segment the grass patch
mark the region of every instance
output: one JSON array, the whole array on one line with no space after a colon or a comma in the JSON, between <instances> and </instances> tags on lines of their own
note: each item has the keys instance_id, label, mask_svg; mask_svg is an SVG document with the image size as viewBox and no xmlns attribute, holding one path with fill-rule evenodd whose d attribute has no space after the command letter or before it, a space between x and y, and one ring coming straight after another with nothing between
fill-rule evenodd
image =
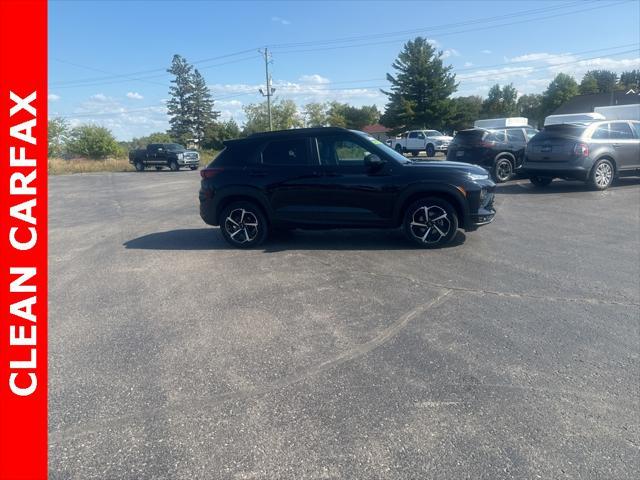
<instances>
[{"instance_id":1,"label":"grass patch","mask_svg":"<svg viewBox=\"0 0 640 480\"><path fill-rule=\"evenodd\" d=\"M128 159L122 158L110 158L102 160L76 159L48 158L48 173L52 175L95 172L121 172L134 171L133 166L129 164Z\"/></svg>"}]
</instances>

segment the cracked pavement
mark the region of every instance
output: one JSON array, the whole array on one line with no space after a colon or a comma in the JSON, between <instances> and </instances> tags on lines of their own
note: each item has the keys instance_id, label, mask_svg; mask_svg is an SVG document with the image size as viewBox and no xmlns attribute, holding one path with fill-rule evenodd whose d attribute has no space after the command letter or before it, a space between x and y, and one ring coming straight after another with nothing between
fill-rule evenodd
<instances>
[{"instance_id":1,"label":"cracked pavement","mask_svg":"<svg viewBox=\"0 0 640 480\"><path fill-rule=\"evenodd\" d=\"M416 250L396 231L354 230L319 232L296 231L273 238L259 250L241 251L228 248L216 230L203 224L197 213L198 172L150 172L50 177L49 458L51 479L168 479L515 478L638 478L640 474L639 354L640 347L640 181L625 178L607 192L590 192L581 183L556 181L545 191L534 190L525 180L498 186L496 222L472 233L458 235L454 246L433 251Z\"/></svg>"}]
</instances>

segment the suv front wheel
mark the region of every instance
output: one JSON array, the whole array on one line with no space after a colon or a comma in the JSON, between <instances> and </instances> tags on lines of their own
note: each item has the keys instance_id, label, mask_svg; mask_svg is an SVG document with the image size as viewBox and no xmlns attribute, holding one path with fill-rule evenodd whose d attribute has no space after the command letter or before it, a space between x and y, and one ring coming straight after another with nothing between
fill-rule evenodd
<instances>
[{"instance_id":1,"label":"suv front wheel","mask_svg":"<svg viewBox=\"0 0 640 480\"><path fill-rule=\"evenodd\" d=\"M454 208L446 201L439 198L431 197L433 198L425 198L411 204L405 213L403 224L404 232L408 239L423 248L436 248L444 245L450 242L454 237L458 228L458 219Z\"/></svg>"},{"instance_id":2,"label":"suv front wheel","mask_svg":"<svg viewBox=\"0 0 640 480\"><path fill-rule=\"evenodd\" d=\"M268 234L268 227L266 219L259 207L252 202L244 201L239 202L234 202L224 208L220 218L220 229L223 236L228 243L235 247L242 248L251 248L259 245L265 240Z\"/></svg>"}]
</instances>

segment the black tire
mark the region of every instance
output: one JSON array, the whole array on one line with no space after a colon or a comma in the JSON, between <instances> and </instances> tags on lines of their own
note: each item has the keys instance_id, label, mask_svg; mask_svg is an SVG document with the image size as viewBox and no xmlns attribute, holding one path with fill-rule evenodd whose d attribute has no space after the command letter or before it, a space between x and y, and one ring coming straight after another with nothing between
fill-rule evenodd
<instances>
[{"instance_id":1,"label":"black tire","mask_svg":"<svg viewBox=\"0 0 640 480\"><path fill-rule=\"evenodd\" d=\"M252 248L258 246L267 238L269 231L267 220L261 210L256 204L249 201L240 201L231 203L222 210L220 221L220 231L227 242L231 245L237 248Z\"/></svg>"},{"instance_id":2,"label":"black tire","mask_svg":"<svg viewBox=\"0 0 640 480\"><path fill-rule=\"evenodd\" d=\"M192 165L188 168L190 168L191 171L192 169L192 171L197 169L199 167L196 165Z\"/></svg>"},{"instance_id":3,"label":"black tire","mask_svg":"<svg viewBox=\"0 0 640 480\"><path fill-rule=\"evenodd\" d=\"M134 166L135 166L136 171L141 172L145 170L145 166L144 166L143 162L139 161L136 161Z\"/></svg>"},{"instance_id":4,"label":"black tire","mask_svg":"<svg viewBox=\"0 0 640 480\"><path fill-rule=\"evenodd\" d=\"M610 187L613 182L615 174L615 168L612 162L607 159L601 159L594 164L587 183L594 189L600 191L605 190Z\"/></svg>"},{"instance_id":5,"label":"black tire","mask_svg":"<svg viewBox=\"0 0 640 480\"><path fill-rule=\"evenodd\" d=\"M413 151L412 150L411 154L414 158L415 157L419 155L419 151Z\"/></svg>"},{"instance_id":6,"label":"black tire","mask_svg":"<svg viewBox=\"0 0 640 480\"><path fill-rule=\"evenodd\" d=\"M174 160L169 163L169 167L171 171L177 171L179 170L179 166L177 162Z\"/></svg>"},{"instance_id":7,"label":"black tire","mask_svg":"<svg viewBox=\"0 0 640 480\"><path fill-rule=\"evenodd\" d=\"M400 144L396 144L395 149L398 153L402 154L403 152L402 146Z\"/></svg>"},{"instance_id":8,"label":"black tire","mask_svg":"<svg viewBox=\"0 0 640 480\"><path fill-rule=\"evenodd\" d=\"M496 183L503 183L509 180L513 175L514 170L512 161L505 157L500 157L496 162L494 166L493 173L493 178Z\"/></svg>"},{"instance_id":9,"label":"black tire","mask_svg":"<svg viewBox=\"0 0 640 480\"><path fill-rule=\"evenodd\" d=\"M550 177L545 177L535 176L529 178L530 182L536 187L542 188L547 186L551 184L554 178Z\"/></svg>"},{"instance_id":10,"label":"black tire","mask_svg":"<svg viewBox=\"0 0 640 480\"><path fill-rule=\"evenodd\" d=\"M436 154L435 148L432 144L428 144L426 147L426 155L429 157L434 157Z\"/></svg>"},{"instance_id":11,"label":"black tire","mask_svg":"<svg viewBox=\"0 0 640 480\"><path fill-rule=\"evenodd\" d=\"M436 248L450 243L457 233L458 225L458 220L456 212L452 205L448 202L438 197L428 197L419 200L410 205L405 211L403 223L403 230L408 239L417 245L423 248Z\"/></svg>"}]
</instances>

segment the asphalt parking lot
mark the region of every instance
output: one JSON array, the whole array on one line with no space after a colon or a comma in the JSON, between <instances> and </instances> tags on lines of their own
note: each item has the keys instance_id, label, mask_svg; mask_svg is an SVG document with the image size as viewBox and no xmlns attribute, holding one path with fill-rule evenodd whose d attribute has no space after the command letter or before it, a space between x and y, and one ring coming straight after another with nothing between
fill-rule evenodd
<instances>
[{"instance_id":1,"label":"asphalt parking lot","mask_svg":"<svg viewBox=\"0 0 640 480\"><path fill-rule=\"evenodd\" d=\"M198 172L159 172L50 176L49 455L51 479L341 479L345 478L632 479L640 477L640 277L640 179L625 179L606 192L590 192L583 184L557 181L544 191L535 190L524 180L498 186L496 222L473 233L459 234L454 246L429 252L413 248L398 231L298 231L270 240L259 250L241 251L228 248L216 230L203 224L197 213Z\"/></svg>"}]
</instances>

